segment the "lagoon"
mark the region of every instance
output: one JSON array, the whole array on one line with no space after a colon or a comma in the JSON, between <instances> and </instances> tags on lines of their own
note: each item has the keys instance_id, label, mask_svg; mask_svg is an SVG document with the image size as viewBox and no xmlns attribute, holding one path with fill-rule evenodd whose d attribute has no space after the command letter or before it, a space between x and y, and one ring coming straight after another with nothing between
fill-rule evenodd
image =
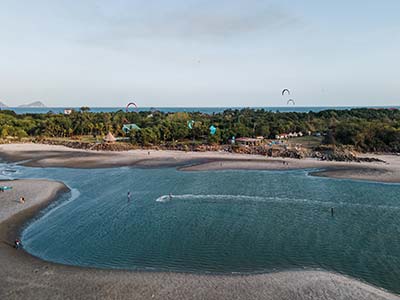
<instances>
[{"instance_id":1,"label":"lagoon","mask_svg":"<svg viewBox=\"0 0 400 300\"><path fill-rule=\"evenodd\" d=\"M321 178L309 176L307 171L230 171L182 172L173 168L155 169L143 169L123 168L86 170L80 169L14 167L18 171L7 175L16 178L46 178L63 181L71 188L71 192L63 196L28 224L23 232L22 241L27 252L46 260L64 264L116 269L168 271L206 273L258 273L301 268L321 269L343 273L396 292L400 292L400 185ZM130 202L126 194L129 190L132 194ZM335 213L332 218L330 211L332 206Z\"/></svg>"}]
</instances>

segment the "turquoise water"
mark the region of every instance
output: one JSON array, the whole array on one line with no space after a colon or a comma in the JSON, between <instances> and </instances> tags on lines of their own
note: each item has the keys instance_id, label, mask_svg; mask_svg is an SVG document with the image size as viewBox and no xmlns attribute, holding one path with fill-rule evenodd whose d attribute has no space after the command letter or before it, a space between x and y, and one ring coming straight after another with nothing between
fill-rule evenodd
<instances>
[{"instance_id":1,"label":"turquoise water","mask_svg":"<svg viewBox=\"0 0 400 300\"><path fill-rule=\"evenodd\" d=\"M400 185L311 177L304 171L245 171L183 172L172 169L132 169L128 168L87 170L52 168L45 169L16 167L18 171L10 176L21 178L50 178L66 182L72 190L45 211L24 230L22 239L25 249L32 254L46 260L66 264L121 269L224 273L250 273L299 268L319 268L343 273L396 292L400 292ZM336 210L333 218L330 212L332 206ZM127 196L128 189L132 195L129 203ZM168 196L169 192L173 194L172 200Z\"/></svg>"}]
</instances>

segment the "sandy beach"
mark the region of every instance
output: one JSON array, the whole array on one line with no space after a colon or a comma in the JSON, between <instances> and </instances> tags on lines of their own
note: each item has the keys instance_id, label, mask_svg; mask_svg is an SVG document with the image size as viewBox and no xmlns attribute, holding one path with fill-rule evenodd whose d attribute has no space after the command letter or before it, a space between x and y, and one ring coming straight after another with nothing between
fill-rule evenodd
<instances>
[{"instance_id":1,"label":"sandy beach","mask_svg":"<svg viewBox=\"0 0 400 300\"><path fill-rule=\"evenodd\" d=\"M79 150L60 146L37 144L9 144L0 146L0 158L8 162L20 162L22 165L36 167L98 168L119 167L125 166L146 168L165 167L176 167L183 171L227 170L227 169L268 170L313 169L319 169L311 175L364 180L398 183L400 182L400 157L392 155L366 155L386 162L365 162L361 163L353 162L343 162L321 161L309 158L305 159L275 158L254 155L238 154L223 152L198 152L133 150L124 152L110 152Z\"/></svg>"},{"instance_id":2,"label":"sandy beach","mask_svg":"<svg viewBox=\"0 0 400 300\"><path fill-rule=\"evenodd\" d=\"M44 180L19 180L3 183L14 187L13 191L0 193L0 209L1 213L0 234L0 263L2 267L0 271L0 299L7 299L372 299L400 299L396 296L380 289L342 275L321 271L292 271L253 275L236 275L228 276L185 274L181 273L135 272L92 269L66 266L45 262L30 255L22 250L15 250L12 246L12 242L19 233L22 226L40 210L47 205L61 193L68 191L67 187L61 183ZM26 204L21 204L14 198L25 194Z\"/></svg>"}]
</instances>

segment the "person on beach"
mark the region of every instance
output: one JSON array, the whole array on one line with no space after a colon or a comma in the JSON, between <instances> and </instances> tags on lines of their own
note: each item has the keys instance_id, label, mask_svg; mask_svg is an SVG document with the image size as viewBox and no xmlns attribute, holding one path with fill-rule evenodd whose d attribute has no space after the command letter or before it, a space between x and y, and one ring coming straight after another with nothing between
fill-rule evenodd
<instances>
[{"instance_id":1,"label":"person on beach","mask_svg":"<svg viewBox=\"0 0 400 300\"><path fill-rule=\"evenodd\" d=\"M14 243L15 250L16 249L18 249L22 246L20 241L18 240L20 239L16 239Z\"/></svg>"},{"instance_id":2,"label":"person on beach","mask_svg":"<svg viewBox=\"0 0 400 300\"><path fill-rule=\"evenodd\" d=\"M19 202L23 204L25 203L25 198L24 197L20 197Z\"/></svg>"}]
</instances>

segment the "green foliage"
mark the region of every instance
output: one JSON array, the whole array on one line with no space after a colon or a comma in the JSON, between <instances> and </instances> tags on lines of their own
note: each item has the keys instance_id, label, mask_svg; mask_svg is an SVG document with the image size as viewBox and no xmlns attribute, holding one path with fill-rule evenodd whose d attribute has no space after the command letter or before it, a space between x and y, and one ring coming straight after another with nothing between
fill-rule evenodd
<instances>
[{"instance_id":1,"label":"green foliage","mask_svg":"<svg viewBox=\"0 0 400 300\"><path fill-rule=\"evenodd\" d=\"M70 115L56 114L30 114L18 115L11 111L0 111L0 137L4 139L10 136L20 138L28 136L41 136L59 138L70 138L74 136L103 136L110 130L115 136L125 136L130 137L131 142L140 145L155 145L163 143L175 143L181 141L187 141L207 143L227 143L232 136L239 137L249 137L262 136L273 139L276 134L292 132L319 132L324 134L324 143L351 145L362 151L373 151L400 152L400 111L396 110L353 109L349 110L327 110L319 112L299 113L284 113L250 109L234 110L230 109L220 113L209 115L197 112L193 113L180 112L174 113L126 112L122 110L109 113L91 113L87 107L82 107L80 111L73 111ZM126 135L122 132L122 126L127 123L136 123L142 130L133 130ZM209 128L213 124L217 129L216 135L210 135ZM189 129L187 124L188 120L194 120L193 128Z\"/></svg>"}]
</instances>

